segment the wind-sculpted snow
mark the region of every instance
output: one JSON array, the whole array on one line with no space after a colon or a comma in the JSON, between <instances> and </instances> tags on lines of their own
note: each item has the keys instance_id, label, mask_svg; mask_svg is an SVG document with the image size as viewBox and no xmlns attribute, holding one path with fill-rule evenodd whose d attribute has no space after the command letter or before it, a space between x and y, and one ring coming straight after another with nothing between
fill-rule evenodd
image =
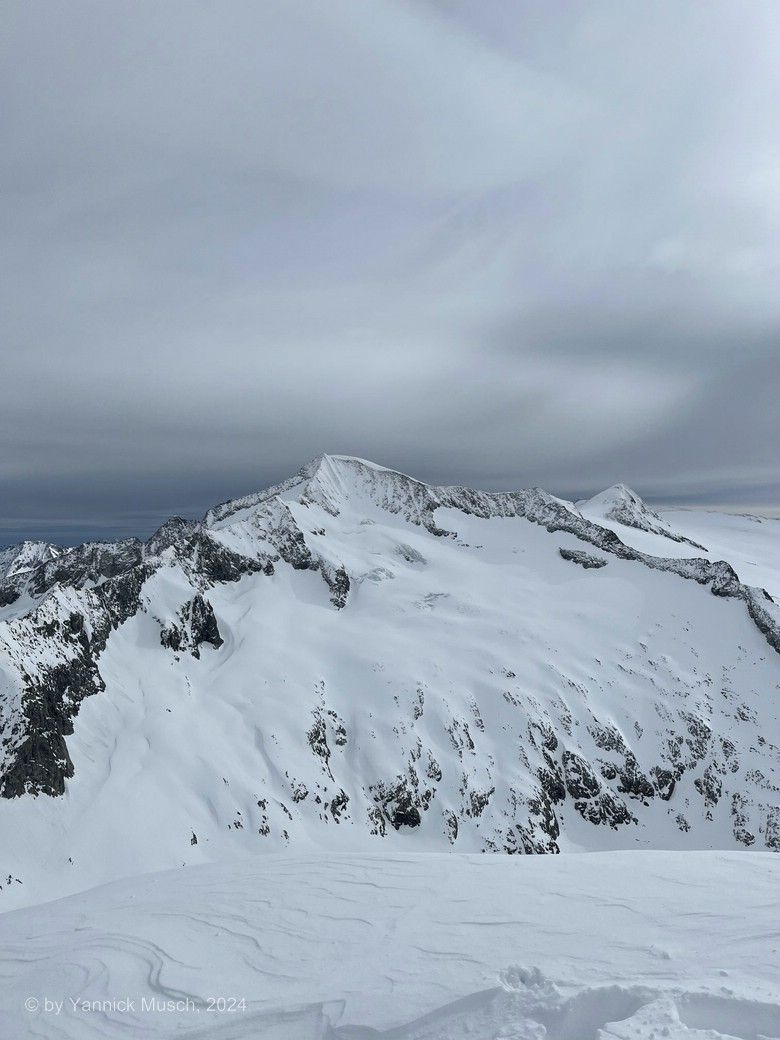
<instances>
[{"instance_id":1,"label":"wind-sculpted snow","mask_svg":"<svg viewBox=\"0 0 780 1040\"><path fill-rule=\"evenodd\" d=\"M685 853L622 853L524 858L448 855L282 855L185 869L120 881L57 902L0 916L0 1036L47 1040L161 1040L174 1037L207 1040L554 1040L752 1040L780 1036L779 961L775 909L780 859L766 854Z\"/></svg>"},{"instance_id":2,"label":"wind-sculpted snow","mask_svg":"<svg viewBox=\"0 0 780 1040\"><path fill-rule=\"evenodd\" d=\"M767 594L742 582L729 562L644 552L539 488L494 494L461 487L434 487L358 459L323 456L281 486L214 508L196 525L174 517L146 543L89 544L25 570L24 591L0 624L0 794L0 872L20 880L0 888L0 902L41 898L140 871L312 843L334 848L415 848L532 853L605 848L780 848L780 750L777 745L780 663L778 608ZM642 530L645 547L671 543Z\"/></svg>"}]
</instances>

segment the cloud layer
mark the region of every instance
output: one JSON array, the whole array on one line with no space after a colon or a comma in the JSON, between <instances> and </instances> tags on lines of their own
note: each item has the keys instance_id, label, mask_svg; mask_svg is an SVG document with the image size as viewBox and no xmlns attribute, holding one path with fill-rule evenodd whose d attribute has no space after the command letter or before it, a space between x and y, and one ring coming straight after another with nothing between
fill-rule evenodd
<instances>
[{"instance_id":1,"label":"cloud layer","mask_svg":"<svg viewBox=\"0 0 780 1040\"><path fill-rule=\"evenodd\" d=\"M37 533L62 537L148 531L167 512L201 513L214 501L286 475L319 451L360 454L431 480L499 487L538 484L577 496L621 479L658 500L780 506L780 251L779 8L774 3L660 3L642 8L622 3L519 5L494 0L276 0L184 3L9 0L0 45L2 208L0 391L0 541Z\"/></svg>"}]
</instances>

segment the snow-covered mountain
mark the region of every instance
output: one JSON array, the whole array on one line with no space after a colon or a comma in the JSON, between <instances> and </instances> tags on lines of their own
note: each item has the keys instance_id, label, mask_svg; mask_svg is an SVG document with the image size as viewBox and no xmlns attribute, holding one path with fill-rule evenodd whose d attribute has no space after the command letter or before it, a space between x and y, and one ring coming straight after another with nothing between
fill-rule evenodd
<instances>
[{"instance_id":1,"label":"snow-covered mountain","mask_svg":"<svg viewBox=\"0 0 780 1040\"><path fill-rule=\"evenodd\" d=\"M16 544L0 547L0 580L6 580L22 574L58 557L63 551L60 547L41 541L24 541Z\"/></svg>"},{"instance_id":2,"label":"snow-covered mountain","mask_svg":"<svg viewBox=\"0 0 780 1040\"><path fill-rule=\"evenodd\" d=\"M324 455L279 486L215 507L197 524L173 517L146 543L134 540L3 556L0 571L0 794L0 905L27 903L128 875L248 853L316 847L367 852L438 850L532 852L626 848L780 849L780 611L769 591L743 580L744 544L731 516L709 551L714 520L686 512L683 527L650 510L623 486L576 506L537 489L492 494L461 487L433 487L361 459ZM753 557L765 559L764 584L780 587L775 545L778 527L744 518Z\"/></svg>"},{"instance_id":3,"label":"snow-covered mountain","mask_svg":"<svg viewBox=\"0 0 780 1040\"><path fill-rule=\"evenodd\" d=\"M676 531L654 511L648 507L636 493L623 484L616 484L587 500L579 500L575 505L585 517L598 523L612 521L623 527L631 527L650 534L658 535L679 543L684 543L698 550L706 551L706 547L696 542Z\"/></svg>"}]
</instances>

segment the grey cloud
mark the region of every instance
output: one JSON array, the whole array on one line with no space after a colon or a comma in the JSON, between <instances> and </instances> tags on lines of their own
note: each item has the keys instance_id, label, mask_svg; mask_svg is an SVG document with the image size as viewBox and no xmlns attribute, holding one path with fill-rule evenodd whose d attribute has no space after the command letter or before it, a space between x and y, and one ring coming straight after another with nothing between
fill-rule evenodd
<instances>
[{"instance_id":1,"label":"grey cloud","mask_svg":"<svg viewBox=\"0 0 780 1040\"><path fill-rule=\"evenodd\" d=\"M772 41L780 30L777 5L661 3L642 9L609 0L583 8L458 0L286 0L48 5L14 0L5 6L0 56L1 210L0 542L34 531L73 541L84 534L148 531L169 511L197 515L213 502L286 475L321 450L360 454L430 479L496 487L541 484L559 493L580 495L621 479L659 500L780 506L780 304L778 70Z\"/></svg>"}]
</instances>

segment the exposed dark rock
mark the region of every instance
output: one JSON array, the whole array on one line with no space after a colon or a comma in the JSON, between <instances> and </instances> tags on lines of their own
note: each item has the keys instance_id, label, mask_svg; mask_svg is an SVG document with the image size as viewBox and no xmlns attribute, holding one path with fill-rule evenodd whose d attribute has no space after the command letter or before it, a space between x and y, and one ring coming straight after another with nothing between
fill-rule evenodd
<instances>
[{"instance_id":1,"label":"exposed dark rock","mask_svg":"<svg viewBox=\"0 0 780 1040\"><path fill-rule=\"evenodd\" d=\"M441 781L443 773L439 763L429 750L426 771L426 776L431 780L437 783Z\"/></svg>"},{"instance_id":2,"label":"exposed dark rock","mask_svg":"<svg viewBox=\"0 0 780 1040\"><path fill-rule=\"evenodd\" d=\"M443 811L443 818L445 825L445 831L450 844L453 845L457 839L459 830L458 818L455 813L450 810Z\"/></svg>"},{"instance_id":3,"label":"exposed dark rock","mask_svg":"<svg viewBox=\"0 0 780 1040\"><path fill-rule=\"evenodd\" d=\"M621 523L622 525L658 535L678 543L684 543L706 552L705 547L670 529L655 512L648 507L631 489L622 484L618 484L596 497L595 501L605 504L605 497L610 506L604 514L605 518ZM576 503L587 512L587 506L595 500L590 500L590 503Z\"/></svg>"},{"instance_id":4,"label":"exposed dark rock","mask_svg":"<svg viewBox=\"0 0 780 1040\"><path fill-rule=\"evenodd\" d=\"M421 822L420 810L415 803L414 794L402 777L396 784L388 786L381 784L376 785L373 789L383 812L389 823L397 830L404 826L411 828L419 827Z\"/></svg>"},{"instance_id":5,"label":"exposed dark rock","mask_svg":"<svg viewBox=\"0 0 780 1040\"><path fill-rule=\"evenodd\" d=\"M176 554L185 571L207 586L222 583L237 581L245 575L263 570L268 561L253 559L234 552L214 539L206 531L198 529L193 535L184 542L176 545Z\"/></svg>"},{"instance_id":6,"label":"exposed dark rock","mask_svg":"<svg viewBox=\"0 0 780 1040\"><path fill-rule=\"evenodd\" d=\"M51 614L58 608L53 600L30 615L30 639L57 640L61 659L55 665L43 665L34 673L23 672L22 716L10 734L2 734L7 763L0 781L0 796L8 798L18 797L26 793L57 795L64 793L65 780L73 774L73 766L64 738L73 732L73 720L84 698L103 690L105 685L98 669L98 660L110 633L140 609L140 589L150 572L142 565L81 594L91 614L90 624L91 634L87 633L84 615L72 610L60 620Z\"/></svg>"},{"instance_id":7,"label":"exposed dark rock","mask_svg":"<svg viewBox=\"0 0 780 1040\"><path fill-rule=\"evenodd\" d=\"M704 799L705 805L708 809L717 805L722 795L722 783L717 770L712 763L707 768L702 776L695 779L694 786Z\"/></svg>"},{"instance_id":8,"label":"exposed dark rock","mask_svg":"<svg viewBox=\"0 0 780 1040\"><path fill-rule=\"evenodd\" d=\"M323 767L332 780L333 778L329 763L331 754L327 738L327 725L319 709L314 709L314 723L307 733L306 737L313 754L320 759Z\"/></svg>"},{"instance_id":9,"label":"exposed dark rock","mask_svg":"<svg viewBox=\"0 0 780 1040\"><path fill-rule=\"evenodd\" d=\"M543 756L547 764L537 770L537 776L543 792L552 804L557 804L566 798L566 789L561 768L559 764L547 753Z\"/></svg>"},{"instance_id":10,"label":"exposed dark rock","mask_svg":"<svg viewBox=\"0 0 780 1040\"><path fill-rule=\"evenodd\" d=\"M626 742L620 733L613 725L603 726L595 722L588 726L588 731L591 735L597 747L603 750L615 751L624 757L628 750Z\"/></svg>"},{"instance_id":11,"label":"exposed dark rock","mask_svg":"<svg viewBox=\"0 0 780 1040\"><path fill-rule=\"evenodd\" d=\"M765 845L769 848L775 851L780 851L780 806L775 805L767 807L767 814L764 838Z\"/></svg>"},{"instance_id":12,"label":"exposed dark rock","mask_svg":"<svg viewBox=\"0 0 780 1040\"><path fill-rule=\"evenodd\" d=\"M748 829L749 817L747 810L747 801L743 795L739 793L735 793L732 797L731 813L732 817L732 827L735 839L741 844L749 847L755 843L755 835Z\"/></svg>"},{"instance_id":13,"label":"exposed dark rock","mask_svg":"<svg viewBox=\"0 0 780 1040\"><path fill-rule=\"evenodd\" d=\"M595 569L602 568L607 565L607 560L592 555L582 551L559 547L559 553L563 559L576 563L586 569Z\"/></svg>"},{"instance_id":14,"label":"exposed dark rock","mask_svg":"<svg viewBox=\"0 0 780 1040\"><path fill-rule=\"evenodd\" d=\"M330 813L334 821L338 823L343 815L347 813L350 797L341 789L329 803Z\"/></svg>"},{"instance_id":15,"label":"exposed dark rock","mask_svg":"<svg viewBox=\"0 0 780 1040\"><path fill-rule=\"evenodd\" d=\"M8 606L17 601L20 597L20 590L16 582L12 579L5 579L0 582L0 607Z\"/></svg>"},{"instance_id":16,"label":"exposed dark rock","mask_svg":"<svg viewBox=\"0 0 780 1040\"><path fill-rule=\"evenodd\" d=\"M527 803L528 822L524 824L516 824L515 829L521 840L523 851L527 854L559 853L557 839L560 835L560 826L553 805L543 791L538 794L530 798Z\"/></svg>"},{"instance_id":17,"label":"exposed dark rock","mask_svg":"<svg viewBox=\"0 0 780 1040\"><path fill-rule=\"evenodd\" d=\"M421 823L421 813L427 810L434 792L430 789L420 790L416 775L411 769L409 775L398 776L392 781L387 782L381 781L373 785L369 789L376 806L390 825L397 831L402 827L417 828Z\"/></svg>"},{"instance_id":18,"label":"exposed dark rock","mask_svg":"<svg viewBox=\"0 0 780 1040\"><path fill-rule=\"evenodd\" d=\"M115 578L127 572L142 562L143 544L137 539L133 538L114 543L93 542L71 549L55 559L47 562L36 569L30 579L29 588L32 595L37 596L51 589L55 584L80 588L88 584L99 584L103 579Z\"/></svg>"},{"instance_id":19,"label":"exposed dark rock","mask_svg":"<svg viewBox=\"0 0 780 1040\"><path fill-rule=\"evenodd\" d=\"M646 775L642 772L634 755L629 751L626 755L624 765L618 768L619 782L617 786L618 792L643 801L654 798L655 794L655 789Z\"/></svg>"},{"instance_id":20,"label":"exposed dark rock","mask_svg":"<svg viewBox=\"0 0 780 1040\"><path fill-rule=\"evenodd\" d=\"M322 565L320 569L331 593L331 601L338 609L342 609L346 604L351 585L349 576L343 566L333 569Z\"/></svg>"},{"instance_id":21,"label":"exposed dark rock","mask_svg":"<svg viewBox=\"0 0 780 1040\"><path fill-rule=\"evenodd\" d=\"M407 544L399 543L395 549L396 554L408 563L420 565L425 565L427 562L423 556L415 549Z\"/></svg>"},{"instance_id":22,"label":"exposed dark rock","mask_svg":"<svg viewBox=\"0 0 780 1040\"><path fill-rule=\"evenodd\" d=\"M347 731L343 720L333 709L328 709L327 714L329 719L333 737L334 746L338 747L342 747L346 746L348 739Z\"/></svg>"},{"instance_id":23,"label":"exposed dark rock","mask_svg":"<svg viewBox=\"0 0 780 1040\"><path fill-rule=\"evenodd\" d=\"M607 824L614 829L622 825L637 821L623 801L615 796L608 792L602 792L599 796L588 800L575 800L574 807L583 819L590 823L597 825Z\"/></svg>"},{"instance_id":24,"label":"exposed dark rock","mask_svg":"<svg viewBox=\"0 0 780 1040\"><path fill-rule=\"evenodd\" d=\"M655 789L662 800L669 801L674 793L676 782L675 775L669 770L659 766L655 766L650 771L654 781Z\"/></svg>"},{"instance_id":25,"label":"exposed dark rock","mask_svg":"<svg viewBox=\"0 0 780 1040\"><path fill-rule=\"evenodd\" d=\"M460 815L442 810L448 835L453 842L461 826L491 834L486 840L507 851L558 852L559 822L555 808L570 799L582 818L596 825L622 826L634 821L630 800L676 799L687 812L697 812L691 784L704 800L707 810L731 798L734 834L741 844L780 842L780 821L751 797L735 802L728 784L740 765L737 750L699 710L699 696L677 702L694 710L669 709L657 737L667 736L656 765L648 769L641 727L621 721L629 737L565 703L587 705L587 681L557 674L562 706L549 714L516 674L493 664L509 681L503 697L518 710L503 728L514 734L522 776L512 812L504 810L502 785L493 798L493 714L485 701L465 709L445 707L452 753L429 728L440 719L436 693L425 709L422 690L409 708L408 694L419 681L413 675L398 695L402 698L394 732L410 757L408 771L372 787L369 820L374 833L418 827L442 780L442 767L423 741L430 739L451 778L453 761L462 772ZM205 593L213 585L288 566L320 573L335 608L345 608L352 590L349 574L317 540L310 547L291 510L270 492L214 510L202 525L172 517L147 542L91 543L46 560L0 583L0 604L15 602L21 594L45 595L61 582L69 595L25 614L25 627L16 629L24 663L22 709L0 735L8 766L0 780L0 793L7 797L29 793L61 794L73 769L66 742L83 698L104 689L98 660L111 631L141 608L140 589L146 577L162 564L158 556L170 548L196 593L161 635L163 645L198 656L203 643L219 648L223 637ZM600 568L613 558L692 580L719 597L740 599L769 644L780 653L780 630L769 595L742 584L728 563L649 557L624 544L616 534L587 520L539 490L491 495L462 488L430 488L402 475L370 472L360 477L378 505L439 537L455 537L436 522L437 509L450 509L485 518L519 516L552 531L575 536L588 551L560 548L561 557L586 568ZM311 762L305 780L290 782L291 803L337 821L348 812L349 797ZM331 780L352 757L338 755L349 739L345 724L323 701L306 736L312 751ZM242 529L257 538L225 538L233 545L253 545L251 556L227 548L208 524L250 504L258 504L258 516L241 518ZM744 763L739 781L769 791L773 775L754 768L737 740ZM339 511L325 488L312 486L299 493L304 505L315 503L334 517ZM602 755L562 750L560 741L576 746L586 727ZM317 509L302 527L316 539L330 537ZM401 544L394 551L409 565L426 563L417 551ZM731 706L742 723L756 723L756 714L749 705ZM349 734L350 750L363 755L362 733ZM258 831L270 834L268 813L263 806ZM290 810L273 807L274 822ZM463 710L467 718L452 717L452 709ZM632 670L628 647L624 671ZM680 812L677 826L689 826ZM751 738L764 748L765 736Z\"/></svg>"},{"instance_id":26,"label":"exposed dark rock","mask_svg":"<svg viewBox=\"0 0 780 1040\"><path fill-rule=\"evenodd\" d=\"M198 592L194 597L182 606L178 614L178 623L174 623L161 630L160 640L162 645L176 651L189 651L197 660L200 656L200 648L205 642L217 650L223 643L212 605Z\"/></svg>"},{"instance_id":27,"label":"exposed dark rock","mask_svg":"<svg viewBox=\"0 0 780 1040\"><path fill-rule=\"evenodd\" d=\"M565 779L566 790L571 797L578 799L594 798L601 792L601 785L590 764L580 756L573 752L565 750L562 757Z\"/></svg>"},{"instance_id":28,"label":"exposed dark rock","mask_svg":"<svg viewBox=\"0 0 780 1040\"><path fill-rule=\"evenodd\" d=\"M179 516L173 516L163 523L147 541L144 547L147 555L157 556L170 547L186 541L197 528L196 524Z\"/></svg>"},{"instance_id":29,"label":"exposed dark rock","mask_svg":"<svg viewBox=\"0 0 780 1040\"><path fill-rule=\"evenodd\" d=\"M495 787L491 787L488 791L470 790L468 794L468 803L466 809L466 815L471 818L475 819L481 817L490 800L491 796L495 793Z\"/></svg>"}]
</instances>

